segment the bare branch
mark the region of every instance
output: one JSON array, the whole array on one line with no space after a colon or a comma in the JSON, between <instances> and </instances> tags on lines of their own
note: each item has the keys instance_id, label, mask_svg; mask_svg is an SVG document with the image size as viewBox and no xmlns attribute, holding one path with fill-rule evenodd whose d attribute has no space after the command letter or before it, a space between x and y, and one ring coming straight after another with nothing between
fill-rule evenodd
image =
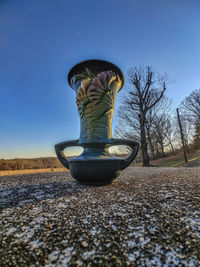
<instances>
[{"instance_id":1,"label":"bare branch","mask_svg":"<svg viewBox=\"0 0 200 267\"><path fill-rule=\"evenodd\" d=\"M145 68L139 67L131 68L128 72L128 82L130 86L131 86L122 99L122 105L119 110L118 115L120 119L124 121L126 125L125 127L121 127L121 131L127 134L128 128L133 136L140 135L141 149L142 150L143 166L149 166L149 159L147 151L147 134L150 134L150 129L148 123L153 121L155 115L154 111L159 102L163 99L165 95L167 78L164 76L160 76L155 73L149 65Z\"/></svg>"}]
</instances>

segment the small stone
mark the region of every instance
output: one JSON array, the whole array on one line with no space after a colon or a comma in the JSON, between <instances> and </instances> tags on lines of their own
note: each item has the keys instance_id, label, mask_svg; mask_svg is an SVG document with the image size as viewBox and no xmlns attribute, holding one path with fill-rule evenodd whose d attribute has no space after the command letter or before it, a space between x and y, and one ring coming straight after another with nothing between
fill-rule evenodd
<instances>
[{"instance_id":1,"label":"small stone","mask_svg":"<svg viewBox=\"0 0 200 267\"><path fill-rule=\"evenodd\" d=\"M85 241L84 241L81 243L84 248L88 247L88 243Z\"/></svg>"}]
</instances>

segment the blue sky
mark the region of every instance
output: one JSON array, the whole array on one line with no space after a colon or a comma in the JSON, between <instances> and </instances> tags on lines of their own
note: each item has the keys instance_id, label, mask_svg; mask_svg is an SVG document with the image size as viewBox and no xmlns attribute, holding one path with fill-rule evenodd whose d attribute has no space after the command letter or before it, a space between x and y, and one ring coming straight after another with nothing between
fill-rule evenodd
<instances>
[{"instance_id":1,"label":"blue sky","mask_svg":"<svg viewBox=\"0 0 200 267\"><path fill-rule=\"evenodd\" d=\"M120 67L126 76L127 70L131 67L137 65L150 65L161 74L167 72L173 83L168 86L167 95L172 98L174 107L178 106L181 100L193 90L200 87L200 2L196 0L119 0L83 0L48 0L12 1L0 0L0 158L31 157L49 156L54 155L54 144L65 140L75 139L79 137L79 118L75 101L75 94L66 82L67 73L73 65L83 60L97 58L110 61ZM119 104L119 97L123 92L123 88L118 96L114 119L116 121L117 108Z\"/></svg>"}]
</instances>

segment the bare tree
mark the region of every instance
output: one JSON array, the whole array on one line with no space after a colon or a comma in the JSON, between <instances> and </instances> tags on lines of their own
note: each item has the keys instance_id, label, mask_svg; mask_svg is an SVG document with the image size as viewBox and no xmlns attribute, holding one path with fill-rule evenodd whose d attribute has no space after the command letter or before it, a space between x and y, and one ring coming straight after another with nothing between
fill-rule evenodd
<instances>
[{"instance_id":1,"label":"bare tree","mask_svg":"<svg viewBox=\"0 0 200 267\"><path fill-rule=\"evenodd\" d=\"M189 142L192 143L196 144L198 139L198 135L200 124L200 89L196 89L192 91L190 95L183 100L180 105L180 108L182 120L184 135L187 150L189 150L189 145L188 147Z\"/></svg>"},{"instance_id":2,"label":"bare tree","mask_svg":"<svg viewBox=\"0 0 200 267\"><path fill-rule=\"evenodd\" d=\"M175 143L176 139L175 132L173 117L171 117L168 124L168 128L166 130L166 147L169 147L172 153L176 152L175 151Z\"/></svg>"},{"instance_id":3,"label":"bare tree","mask_svg":"<svg viewBox=\"0 0 200 267\"><path fill-rule=\"evenodd\" d=\"M155 117L155 105L154 108L151 110L149 112L147 116L146 130L147 140L151 154L151 159L155 159L155 143L153 137L153 130L152 123Z\"/></svg>"},{"instance_id":4,"label":"bare tree","mask_svg":"<svg viewBox=\"0 0 200 267\"><path fill-rule=\"evenodd\" d=\"M192 93L181 102L180 107L181 112L187 117L189 121L193 122L193 124L200 120L200 89L195 89L197 90L193 90Z\"/></svg>"},{"instance_id":5,"label":"bare tree","mask_svg":"<svg viewBox=\"0 0 200 267\"><path fill-rule=\"evenodd\" d=\"M200 148L200 121L198 121L195 126L195 130L193 143L195 148L198 149Z\"/></svg>"},{"instance_id":6,"label":"bare tree","mask_svg":"<svg viewBox=\"0 0 200 267\"><path fill-rule=\"evenodd\" d=\"M151 155L151 159L154 159L159 156L163 156L164 154L164 150L167 149L168 151L168 147L171 143L172 150L174 151L174 148L172 143L173 137L172 121L171 108L171 102L168 98L164 96L159 102L158 104L157 104L148 112L147 117L146 130L148 145Z\"/></svg>"},{"instance_id":7,"label":"bare tree","mask_svg":"<svg viewBox=\"0 0 200 267\"><path fill-rule=\"evenodd\" d=\"M152 138L157 145L157 152L158 156L164 156L165 154L165 149L168 145L171 127L171 120L170 115L165 113L160 113L162 114L155 115L154 119L152 122L153 133L152 134Z\"/></svg>"},{"instance_id":8,"label":"bare tree","mask_svg":"<svg viewBox=\"0 0 200 267\"><path fill-rule=\"evenodd\" d=\"M147 150L148 146L146 130L146 125L148 121L148 115L151 111L159 102L163 97L165 93L166 89L166 85L167 79L166 75L162 76L157 74L153 71L151 67L147 66L146 68L139 67L131 68L128 72L128 80L129 88L122 98L122 104L119 110L119 115L120 119L124 121L130 130L131 128L134 136L139 136L141 144L143 166L150 166L149 159L148 151Z\"/></svg>"},{"instance_id":9,"label":"bare tree","mask_svg":"<svg viewBox=\"0 0 200 267\"><path fill-rule=\"evenodd\" d=\"M184 138L184 142L186 147L186 150L189 154L189 144L191 144L193 139L194 132L194 128L190 121L188 119L184 114L180 113L180 117L182 128ZM181 135L178 120L176 115L174 118L173 126L174 130L174 136L175 142L174 140L175 146L178 149L182 148L182 146Z\"/></svg>"}]
</instances>

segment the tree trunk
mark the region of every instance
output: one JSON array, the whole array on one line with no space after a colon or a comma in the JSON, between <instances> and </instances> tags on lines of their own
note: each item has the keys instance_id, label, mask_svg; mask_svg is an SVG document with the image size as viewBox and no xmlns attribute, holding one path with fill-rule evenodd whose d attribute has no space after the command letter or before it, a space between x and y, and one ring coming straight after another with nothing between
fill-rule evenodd
<instances>
[{"instance_id":1,"label":"tree trunk","mask_svg":"<svg viewBox=\"0 0 200 267\"><path fill-rule=\"evenodd\" d=\"M149 146L151 151L151 155L152 159L155 159L154 148L153 144L151 140L150 130L149 127L146 127L147 131L147 137Z\"/></svg>"},{"instance_id":2,"label":"tree trunk","mask_svg":"<svg viewBox=\"0 0 200 267\"><path fill-rule=\"evenodd\" d=\"M164 145L162 139L160 143L161 147L162 155L163 157L165 155L164 150Z\"/></svg>"},{"instance_id":3,"label":"tree trunk","mask_svg":"<svg viewBox=\"0 0 200 267\"><path fill-rule=\"evenodd\" d=\"M141 145L142 157L143 167L148 167L150 166L148 153L147 150L147 144L145 128L145 117L142 113L140 117L140 122L141 138Z\"/></svg>"},{"instance_id":4,"label":"tree trunk","mask_svg":"<svg viewBox=\"0 0 200 267\"><path fill-rule=\"evenodd\" d=\"M171 147L171 152L174 153L174 148L172 142L171 141L169 142Z\"/></svg>"}]
</instances>

